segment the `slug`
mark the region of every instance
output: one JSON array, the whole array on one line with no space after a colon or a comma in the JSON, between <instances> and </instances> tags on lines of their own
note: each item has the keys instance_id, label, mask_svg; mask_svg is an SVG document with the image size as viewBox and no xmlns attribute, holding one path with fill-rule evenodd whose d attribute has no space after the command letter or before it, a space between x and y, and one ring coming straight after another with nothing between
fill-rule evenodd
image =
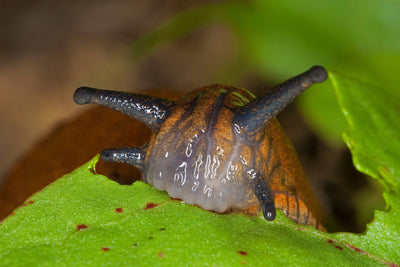
<instances>
[{"instance_id":1,"label":"slug","mask_svg":"<svg viewBox=\"0 0 400 267\"><path fill-rule=\"evenodd\" d=\"M318 229L322 229L319 223L321 216L318 203L305 176L294 150L275 117L281 111L301 93L315 83L326 81L327 73L323 67L315 66L307 71L266 92L262 97L256 97L247 90L219 84L199 88L176 102L160 98L131 93L80 87L74 92L74 101L78 104L95 103L111 108L127 115L149 126L153 133L149 142L141 147L131 147L102 150L101 160L127 163L140 169L144 180L158 189L167 191L171 197L181 199L187 203L197 205L204 209L222 213L233 211L240 211L253 214L261 210L265 219L272 222L276 216L276 208L281 209L287 217L300 224L311 225Z\"/></svg>"}]
</instances>

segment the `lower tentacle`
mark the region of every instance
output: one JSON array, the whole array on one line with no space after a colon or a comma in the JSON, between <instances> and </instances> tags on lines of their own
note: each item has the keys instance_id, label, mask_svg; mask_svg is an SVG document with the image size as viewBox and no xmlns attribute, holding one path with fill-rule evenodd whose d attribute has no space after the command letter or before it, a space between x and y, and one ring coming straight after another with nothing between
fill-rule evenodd
<instances>
[{"instance_id":1,"label":"lower tentacle","mask_svg":"<svg viewBox=\"0 0 400 267\"><path fill-rule=\"evenodd\" d=\"M128 148L107 149L103 150L100 155L101 159L104 161L113 161L117 162L126 163L136 167L142 170L144 166L146 153L145 149L132 147L126 147Z\"/></svg>"},{"instance_id":2,"label":"lower tentacle","mask_svg":"<svg viewBox=\"0 0 400 267\"><path fill-rule=\"evenodd\" d=\"M251 181L254 183L254 192L256 196L260 203L264 218L269 221L273 221L274 220L276 216L276 212L275 208L274 199L270 189L270 187L265 178L258 174L257 174L255 178Z\"/></svg>"}]
</instances>

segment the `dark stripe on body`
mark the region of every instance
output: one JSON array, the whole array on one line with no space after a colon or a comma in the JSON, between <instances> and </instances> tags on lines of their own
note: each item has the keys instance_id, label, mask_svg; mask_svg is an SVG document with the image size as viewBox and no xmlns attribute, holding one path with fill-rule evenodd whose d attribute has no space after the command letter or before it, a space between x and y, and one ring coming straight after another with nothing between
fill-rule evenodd
<instances>
[{"instance_id":1,"label":"dark stripe on body","mask_svg":"<svg viewBox=\"0 0 400 267\"><path fill-rule=\"evenodd\" d=\"M223 104L228 92L227 92L217 95L214 102L213 106L212 104L212 108L211 112L207 112L207 116L208 126L207 131L211 131L214 132L216 123L217 123L219 115L219 112ZM214 135L213 133L212 136Z\"/></svg>"},{"instance_id":2,"label":"dark stripe on body","mask_svg":"<svg viewBox=\"0 0 400 267\"><path fill-rule=\"evenodd\" d=\"M272 168L268 175L268 177L270 180L276 170L281 166L281 162L279 160Z\"/></svg>"},{"instance_id":3,"label":"dark stripe on body","mask_svg":"<svg viewBox=\"0 0 400 267\"><path fill-rule=\"evenodd\" d=\"M269 137L268 140L268 145L269 145L268 149L268 153L266 161L266 166L268 171L268 167L269 167L272 155L272 137ZM268 180L270 181L271 178L270 175L271 172L269 172L269 174L267 176Z\"/></svg>"},{"instance_id":4,"label":"dark stripe on body","mask_svg":"<svg viewBox=\"0 0 400 267\"><path fill-rule=\"evenodd\" d=\"M306 214L305 222L301 224L309 225L308 224L309 218L311 213L309 208L303 200L298 198L297 196L289 195L294 197L295 197L297 202L298 216L299 218L300 214L299 201L302 201L305 206L307 210L307 216ZM288 193L287 191L283 191L275 190L271 192L275 195L276 194L286 195L287 199L288 199L289 194ZM288 204L290 202L287 202L287 206ZM289 213L288 214L289 216Z\"/></svg>"},{"instance_id":5,"label":"dark stripe on body","mask_svg":"<svg viewBox=\"0 0 400 267\"><path fill-rule=\"evenodd\" d=\"M227 92L217 95L214 101L210 112L204 111L207 112L206 117L206 121L208 121L206 132L206 137L209 141L207 147L206 155L211 155L210 150L210 144L214 143L217 144L216 140L215 139L214 131L217 130L215 126L218 121L219 113L220 109L223 105L225 99L227 95Z\"/></svg>"},{"instance_id":6,"label":"dark stripe on body","mask_svg":"<svg viewBox=\"0 0 400 267\"><path fill-rule=\"evenodd\" d=\"M196 104L200 98L201 98L202 94L199 94L198 96L188 103L187 102L185 110L183 113L173 126L173 127L171 128L176 129L183 123L188 119L193 112Z\"/></svg>"},{"instance_id":7,"label":"dark stripe on body","mask_svg":"<svg viewBox=\"0 0 400 267\"><path fill-rule=\"evenodd\" d=\"M176 121L174 125L171 126L171 130L174 132L170 134L174 135L173 136L171 143L176 145L178 140L179 140L184 133L185 133L187 126L181 130L178 131L179 125L183 124L190 116L193 113L194 107L197 101L198 101L202 94L199 94L198 96L188 103L187 102L185 110L183 113ZM176 151L174 152L180 153L180 151Z\"/></svg>"},{"instance_id":8,"label":"dark stripe on body","mask_svg":"<svg viewBox=\"0 0 400 267\"><path fill-rule=\"evenodd\" d=\"M310 212L309 208L306 206L307 208L307 212L306 221L303 223L307 225L309 220Z\"/></svg>"},{"instance_id":9,"label":"dark stripe on body","mask_svg":"<svg viewBox=\"0 0 400 267\"><path fill-rule=\"evenodd\" d=\"M297 211L296 219L296 223L298 223L300 210L299 209L299 202L297 196L294 198L296 199Z\"/></svg>"},{"instance_id":10,"label":"dark stripe on body","mask_svg":"<svg viewBox=\"0 0 400 267\"><path fill-rule=\"evenodd\" d=\"M290 213L289 208L289 196L288 191L285 191L285 194L287 202L286 207L287 205L287 215L289 218Z\"/></svg>"}]
</instances>

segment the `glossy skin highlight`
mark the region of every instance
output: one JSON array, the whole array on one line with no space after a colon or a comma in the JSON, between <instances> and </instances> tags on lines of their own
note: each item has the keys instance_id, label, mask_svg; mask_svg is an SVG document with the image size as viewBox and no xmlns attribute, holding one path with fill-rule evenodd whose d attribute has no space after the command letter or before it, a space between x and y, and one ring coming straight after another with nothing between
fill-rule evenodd
<instances>
[{"instance_id":1,"label":"glossy skin highlight","mask_svg":"<svg viewBox=\"0 0 400 267\"><path fill-rule=\"evenodd\" d=\"M266 220L272 220L276 217L275 208L281 209L291 219L297 223L311 225L318 229L319 207L300 165L294 151L275 117L282 109L304 90L315 83L324 81L328 75L322 67L313 67L309 71L297 76L269 91L263 96L257 98L246 90L223 85L213 85L198 89L177 102L129 93L101 90L85 87L77 88L73 98L78 104L95 103L115 109L149 125L154 134L148 144L141 148L125 148L104 150L101 154L102 160L124 162L140 168L143 173L144 180L160 190L165 190L172 197L181 199L190 204L195 204L205 209L221 213L234 210L249 213L256 213L261 209Z\"/></svg>"}]
</instances>

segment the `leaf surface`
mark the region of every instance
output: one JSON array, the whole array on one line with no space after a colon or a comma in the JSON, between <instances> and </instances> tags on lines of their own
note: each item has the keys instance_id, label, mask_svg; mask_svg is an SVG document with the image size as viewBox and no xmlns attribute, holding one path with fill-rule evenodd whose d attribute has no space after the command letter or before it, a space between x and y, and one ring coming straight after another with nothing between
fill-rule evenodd
<instances>
[{"instance_id":1,"label":"leaf surface","mask_svg":"<svg viewBox=\"0 0 400 267\"><path fill-rule=\"evenodd\" d=\"M320 232L310 227L296 225L279 212L275 222L267 222L261 217L238 214L217 214L170 198L165 192L161 192L142 182L136 182L130 186L122 186L101 175L91 173L97 161L97 157L87 164L58 180L30 198L0 225L0 265L5 266L60 266L137 265L141 266L174 265L192 265L213 264L229 266L246 264L251 265L267 264L272 265L298 265L309 266L318 264L347 265L361 264L366 266L383 263L382 259L378 259L356 252L341 242L332 240L332 235Z\"/></svg>"}]
</instances>

